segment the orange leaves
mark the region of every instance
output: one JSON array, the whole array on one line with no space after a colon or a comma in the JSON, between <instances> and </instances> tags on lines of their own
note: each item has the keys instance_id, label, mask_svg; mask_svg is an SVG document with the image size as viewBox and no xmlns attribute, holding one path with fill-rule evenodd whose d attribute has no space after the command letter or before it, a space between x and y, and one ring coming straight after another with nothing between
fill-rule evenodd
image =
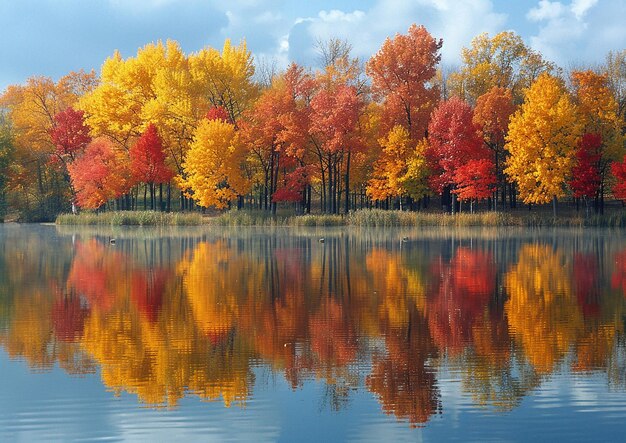
<instances>
[{"instance_id":1,"label":"orange leaves","mask_svg":"<svg viewBox=\"0 0 626 443\"><path fill-rule=\"evenodd\" d=\"M493 150L497 149L502 150L505 142L505 137L508 131L508 126L511 115L515 112L511 90L497 86L478 98L475 106L473 121L480 129L484 140Z\"/></svg>"},{"instance_id":2,"label":"orange leaves","mask_svg":"<svg viewBox=\"0 0 626 443\"><path fill-rule=\"evenodd\" d=\"M476 160L470 160L465 164L457 168L454 174L454 180L457 186L454 191L458 196L460 200L484 199L490 197L493 193L495 185L497 181L494 165L491 159L487 158Z\"/></svg>"},{"instance_id":3,"label":"orange leaves","mask_svg":"<svg viewBox=\"0 0 626 443\"><path fill-rule=\"evenodd\" d=\"M92 141L85 150L84 154L68 166L78 205L85 208L98 208L111 199L116 198L127 192L131 185L130 174L127 161L121 153L117 151L109 139L101 137Z\"/></svg>"},{"instance_id":4,"label":"orange leaves","mask_svg":"<svg viewBox=\"0 0 626 443\"><path fill-rule=\"evenodd\" d=\"M377 53L367 62L366 71L372 80L372 92L384 102L385 118L390 128L397 124L401 124L409 133L414 143L425 136L430 113L436 104L439 94L438 87L433 85L431 81L436 76L436 67L441 59L440 50L442 46L442 40L437 40L431 36L425 27L412 24L407 34L398 34L391 39L387 39Z\"/></svg>"}]
</instances>

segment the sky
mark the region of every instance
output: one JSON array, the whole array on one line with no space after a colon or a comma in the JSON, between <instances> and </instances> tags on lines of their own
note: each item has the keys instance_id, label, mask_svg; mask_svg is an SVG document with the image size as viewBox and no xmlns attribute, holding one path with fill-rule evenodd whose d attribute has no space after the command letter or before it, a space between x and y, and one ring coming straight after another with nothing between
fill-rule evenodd
<instances>
[{"instance_id":1,"label":"sky","mask_svg":"<svg viewBox=\"0 0 626 443\"><path fill-rule=\"evenodd\" d=\"M24 82L29 76L42 75L56 79L74 69L99 70L104 60L117 49L125 57L134 55L139 47L158 40L175 39L186 52L194 52L205 46L221 47L226 37L237 43L244 38L257 59L283 67L292 61L312 66L316 61L315 43L330 38L346 38L353 46L354 55L367 59L374 54L388 36L406 32L411 23L424 24L434 37L443 39L443 64L452 66L459 63L461 49L468 46L474 36L483 32L516 31L533 48L542 52L546 58L563 66L600 63L608 51L626 49L626 0L299 0L0 0L0 91L10 84Z\"/></svg>"}]
</instances>

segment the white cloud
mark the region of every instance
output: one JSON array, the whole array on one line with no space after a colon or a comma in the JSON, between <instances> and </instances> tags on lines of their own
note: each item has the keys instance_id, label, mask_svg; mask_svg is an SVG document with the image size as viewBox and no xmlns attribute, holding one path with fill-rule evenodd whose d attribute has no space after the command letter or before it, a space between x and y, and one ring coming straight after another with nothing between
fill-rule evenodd
<instances>
[{"instance_id":1,"label":"white cloud","mask_svg":"<svg viewBox=\"0 0 626 443\"><path fill-rule=\"evenodd\" d=\"M442 53L445 62L454 63L459 61L462 47L467 46L474 36L482 32L493 34L503 30L507 16L494 11L492 2L488 0L418 0L411 2L403 0L376 0L370 9L347 12L338 10L322 11L316 16L298 20L290 33L290 56L303 63L313 64L315 55L311 48L318 39L325 40L332 37L345 38L353 45L354 55L367 59L378 50L386 38L399 33L405 33L412 23L423 24L435 38L443 38L444 42Z\"/></svg>"},{"instance_id":2,"label":"white cloud","mask_svg":"<svg viewBox=\"0 0 626 443\"><path fill-rule=\"evenodd\" d=\"M558 2L553 2L546 0L541 0L537 7L533 8L528 12L527 17L529 20L534 21L550 20L555 19L561 16L566 9L562 3Z\"/></svg>"},{"instance_id":3,"label":"white cloud","mask_svg":"<svg viewBox=\"0 0 626 443\"><path fill-rule=\"evenodd\" d=\"M581 19L587 12L589 10L595 6L598 2L598 0L575 0L572 2L571 9L572 11L578 19Z\"/></svg>"},{"instance_id":4,"label":"white cloud","mask_svg":"<svg viewBox=\"0 0 626 443\"><path fill-rule=\"evenodd\" d=\"M608 50L626 47L626 31L622 24L623 18L626 14L626 0L615 0L603 3L602 8L598 7L598 0L573 0L568 3L541 0L537 6L528 11L527 18L539 24L539 29L536 34L530 37L530 43L533 48L543 53L546 58L563 66L571 62L595 63L601 61Z\"/></svg>"}]
</instances>

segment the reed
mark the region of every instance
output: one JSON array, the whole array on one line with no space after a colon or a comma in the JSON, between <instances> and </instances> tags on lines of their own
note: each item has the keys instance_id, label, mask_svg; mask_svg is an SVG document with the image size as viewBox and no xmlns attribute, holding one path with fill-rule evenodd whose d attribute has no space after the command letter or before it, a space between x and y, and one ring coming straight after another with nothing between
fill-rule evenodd
<instances>
[{"instance_id":1,"label":"reed","mask_svg":"<svg viewBox=\"0 0 626 443\"><path fill-rule=\"evenodd\" d=\"M116 211L103 213L89 212L83 212L77 215L69 214L62 214L57 217L56 223L60 225L85 225L118 226L194 226L203 224L203 218L201 214L195 213L170 213L151 211Z\"/></svg>"}]
</instances>

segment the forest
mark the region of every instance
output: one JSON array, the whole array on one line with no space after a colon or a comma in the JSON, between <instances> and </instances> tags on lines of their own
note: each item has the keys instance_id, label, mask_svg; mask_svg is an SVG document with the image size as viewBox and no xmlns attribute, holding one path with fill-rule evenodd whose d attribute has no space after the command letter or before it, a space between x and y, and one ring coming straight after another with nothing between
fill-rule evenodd
<instances>
[{"instance_id":1,"label":"forest","mask_svg":"<svg viewBox=\"0 0 626 443\"><path fill-rule=\"evenodd\" d=\"M442 40L432 36L424 26L412 25L407 32L387 39L367 62L353 57L350 42L338 39L317 42L317 66L292 64L282 71L274 63L256 61L244 41L235 46L227 39L221 50L209 47L186 55L176 41L149 43L127 59L117 51L103 63L100 72L71 72L58 80L34 75L21 85L11 85L0 95L0 219L27 221L53 221L58 214L82 210L131 210L190 211L247 208L275 213L279 207L297 214L319 213L338 214L361 208L444 211L502 210L551 204L556 215L558 201L566 200L587 213L603 213L606 200L626 200L626 50L608 53L602 64L559 67L528 46L519 35L512 32L477 35L462 52L460 64L453 68L441 65Z\"/></svg>"}]
</instances>

